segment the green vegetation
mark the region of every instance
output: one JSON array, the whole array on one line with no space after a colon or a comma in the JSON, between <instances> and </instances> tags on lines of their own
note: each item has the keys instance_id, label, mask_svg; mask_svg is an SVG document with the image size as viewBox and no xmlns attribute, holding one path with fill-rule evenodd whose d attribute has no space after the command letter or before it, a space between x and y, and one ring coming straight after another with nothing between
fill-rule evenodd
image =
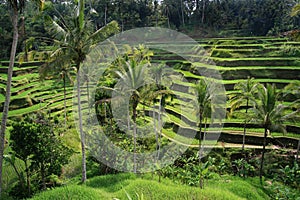
<instances>
[{"instance_id":1,"label":"green vegetation","mask_svg":"<svg viewBox=\"0 0 300 200\"><path fill-rule=\"evenodd\" d=\"M119 174L115 175L110 175L93 178L88 180L85 186L73 185L66 186L49 191L36 195L33 199L45 200L48 199L112 199L114 198L119 199L127 199L128 195L134 199L143 196L143 199L188 199L192 198L199 199L243 199L241 198L250 199L269 199L263 188L257 184L257 179L250 179L246 181L240 178L227 176L218 178L217 180L211 180L207 181L207 185L205 190L199 190L196 188L188 186L181 186L167 179L162 179L160 184L156 181L157 177L155 175L154 179L149 176L139 178L133 175L125 174Z\"/></svg>"},{"instance_id":2,"label":"green vegetation","mask_svg":"<svg viewBox=\"0 0 300 200\"><path fill-rule=\"evenodd\" d=\"M137 122L142 125L146 123L151 127L153 122L153 116L140 113L153 111L158 112L161 108L165 108L165 113L158 115L166 124L160 133L155 129L157 136L147 142L140 140L136 141L136 152L144 151L138 145L145 142L146 148L161 148L171 141L194 148L201 149L215 144L216 149L244 147L246 154L243 156L248 157L247 151L253 148L258 150L262 148L264 133L264 128L251 119L254 114L252 107L253 103L247 105L247 98L256 97L256 92L249 94L240 86L248 75L257 75L258 78L252 78L253 83L257 85L261 83L274 83L285 89L275 89L281 96L282 105L289 107L284 113L289 113L295 104L298 97L297 89L287 85L292 82L289 78L297 78L298 67L286 65L278 66L264 66L265 58L258 66L254 66L250 63L239 66L216 66L223 76L222 82L229 90L225 93L232 97L240 92L246 97L237 100L238 103L226 119L224 128L221 134L222 141L205 141L205 135L210 134L215 130L208 126L211 121L209 111L206 115L206 120L199 124L199 115L191 101L195 99L195 95L191 92L196 80L204 80L198 70L207 69L214 70L214 66L199 63L189 66L183 61L177 60L172 62L185 66L175 70L189 81L182 82L179 78L173 81L173 85L166 94L173 94L161 102L159 95L167 89L154 93L152 98L143 95L151 93L151 87L142 88L138 93L140 100L137 104ZM117 198L121 199L141 197L146 199L150 197L165 198L188 198L192 196L211 199L218 198L222 194L226 194L224 199L238 199L242 198L253 199L264 199L274 197L270 189L259 189L258 178L242 180L232 176L219 177L218 170L209 176L204 168L185 168L176 180L185 184L199 186L199 179L191 176L202 177L204 190L195 191L191 186L182 186L172 185L172 181L160 178L163 176L175 178L164 170L155 172L162 183L155 182L149 178L138 178L132 175L123 175L129 177L128 181L116 180L117 185L112 188L102 185L102 177L90 179L85 185L68 184L60 188L38 194L35 198L41 199L60 198L86 198ZM73 117L69 114L72 108L72 82L67 82L66 93L64 98L63 82L56 82L50 77L41 83L37 72L27 74L21 74L13 78L13 94L10 115L11 119L19 119L24 115L43 109L48 112L53 119L61 123L64 118L64 99L66 99L67 121L68 125ZM285 141L289 141L286 145L295 149L300 136L297 129L290 129L284 134L275 129L266 139L280 145ZM67 145L78 153L80 148L78 136L75 130L66 131L63 127L58 127L56 131ZM239 175L255 176L251 170L259 168L259 163L252 165L243 160L232 160L232 164L238 166ZM271 185L272 189L280 191L277 195L282 195L286 193L291 196L295 194L295 190L279 184L282 182L286 185L292 185L297 188L299 186L280 179L275 179L275 183ZM77 158L80 154L75 154L70 162L75 164L69 164L64 167L67 171L61 176L72 177L79 173L80 163ZM135 142L126 136L122 142L112 120L115 132L110 138L118 142L122 147L133 151ZM101 124L109 129L107 122L111 121L112 116L109 112L110 106L104 109L101 105L97 110L102 117ZM193 139L184 135L186 131L196 131L201 127L203 133L200 137L197 133ZM103 80L108 87L114 87L115 81L111 77ZM295 71L288 79L283 79L285 75L279 70ZM105 94L100 92L96 97L100 100L110 98L109 93ZM267 152L265 173L269 170L270 160ZM163 54L159 56L162 62L167 61L172 55L165 57ZM256 193L252 193L244 188L256 187ZM273 145L266 145L266 151L277 147ZM171 194L175 196L164 196L174 190L181 191ZM185 128L181 135L177 134L178 128ZM247 122L247 132L243 132L245 119ZM228 101L226 107L228 111L233 107ZM238 55L234 52L231 59L235 60ZM240 186L238 190L246 193L239 193L233 188ZM277 62L278 59L272 59L267 62ZM109 175L107 179L111 179L117 175ZM296 127L299 127L300 122L296 119ZM205 167L205 162L201 162L200 166ZM178 167L174 166L174 170L181 171ZM294 61L296 57L290 57L289 60ZM220 188L212 193L212 188ZM229 183L225 188L222 182ZM242 40L231 40L230 42L236 41L234 44ZM251 44L251 40L247 40L247 45ZM199 166L195 163L187 166ZM187 172L196 173L188 176ZM96 187L90 184L101 184ZM217 57L224 57L221 55L213 55ZM150 185L142 188L143 184ZM282 169L289 170L282 165ZM271 44L273 40L267 40ZM7 164L5 168L11 168ZM8 172L14 174L14 170ZM5 79L5 74L3 74L2 78ZM270 178L277 175L274 173ZM253 179L256 184L252 185ZM247 60L254 60L253 57ZM264 74L260 75L263 69ZM16 177L7 174L6 176ZM285 126L290 124L285 122ZM154 55L158 52L154 51ZM122 70L126 72L126 68ZM153 104L156 108L152 108Z\"/></svg>"},{"instance_id":3,"label":"green vegetation","mask_svg":"<svg viewBox=\"0 0 300 200\"><path fill-rule=\"evenodd\" d=\"M0 199L182 199L299 199L300 179L299 161L300 147L300 105L299 100L300 58L299 5L295 6L292 13L293 17L289 15L296 2L292 0L237 1L231 0L211 1L207 0L121 1L0 1L1 24L0 33L0 109L4 110L0 115L3 119L1 125L1 147ZM95 72L85 68L84 61L90 59L90 54L99 43L117 32L145 26L165 27L181 31L193 37L198 44L189 43L169 44L170 48L196 50L198 54L186 53L189 61L174 53L159 49L162 40L152 41L150 49L145 43L135 46L115 44L112 48L123 48L127 51L113 61L100 64L104 71L101 77L89 77ZM174 157L175 161L165 167L160 159L166 156ZM7 53L13 40L11 61ZM143 173L148 170L145 163L151 163L151 172ZM101 128L102 134L94 134L94 130ZM114 145L123 151L114 152ZM174 144L181 147L173 152ZM82 69L88 74L80 77ZM92 93L89 86L97 88ZM129 170L136 173L122 173ZM93 117L89 115L93 112L97 114ZM14 32L13 38L8 32ZM153 157L146 157L151 152ZM222 76L215 76L216 72Z\"/></svg>"}]
</instances>

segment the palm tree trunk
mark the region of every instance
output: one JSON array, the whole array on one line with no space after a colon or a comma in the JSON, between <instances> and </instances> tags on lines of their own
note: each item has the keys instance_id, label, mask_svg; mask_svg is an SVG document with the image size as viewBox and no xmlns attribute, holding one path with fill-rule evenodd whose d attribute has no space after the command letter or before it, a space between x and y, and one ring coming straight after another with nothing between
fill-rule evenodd
<instances>
[{"instance_id":1,"label":"palm tree trunk","mask_svg":"<svg viewBox=\"0 0 300 200\"><path fill-rule=\"evenodd\" d=\"M204 140L205 142L206 127L207 119L206 117L205 122L204 128L203 141L200 143L198 144L200 144L199 151L199 159L200 159L199 161L201 162L202 155L203 145ZM199 184L200 189L203 189L204 187L204 177L202 173L203 168L202 170L201 168L201 172L199 173L201 173L200 177ZM201 117L200 119L201 123L199 124L201 124L200 129L200 140L199 142L201 141L201 137L202 121L202 115L201 113ZM201 167L202 169L201 163L199 163Z\"/></svg>"},{"instance_id":2,"label":"palm tree trunk","mask_svg":"<svg viewBox=\"0 0 300 200\"><path fill-rule=\"evenodd\" d=\"M9 62L7 81L6 90L5 101L2 116L1 126L0 135L0 197L1 199L2 189L2 182L3 156L4 152L5 136L6 125L7 121L9 108L11 93L11 85L12 79L13 69L15 58L18 40L18 11L17 7L14 7L13 10L12 22L13 26L13 39L10 57L10 64Z\"/></svg>"},{"instance_id":3,"label":"palm tree trunk","mask_svg":"<svg viewBox=\"0 0 300 200\"><path fill-rule=\"evenodd\" d=\"M43 163L41 163L41 171L42 185L42 190L46 190L46 173L45 175L46 171L45 173L45 167Z\"/></svg>"},{"instance_id":4,"label":"palm tree trunk","mask_svg":"<svg viewBox=\"0 0 300 200\"><path fill-rule=\"evenodd\" d=\"M66 120L67 116L66 105L66 74L64 74L63 79L64 94L64 119L65 129L67 127L67 123Z\"/></svg>"},{"instance_id":5,"label":"palm tree trunk","mask_svg":"<svg viewBox=\"0 0 300 200\"><path fill-rule=\"evenodd\" d=\"M166 7L166 13L167 17L168 27L170 30L170 25L169 12L168 7Z\"/></svg>"},{"instance_id":6,"label":"palm tree trunk","mask_svg":"<svg viewBox=\"0 0 300 200\"><path fill-rule=\"evenodd\" d=\"M26 177L27 187L28 195L32 194L31 193L31 187L30 174L27 162L27 160L24 160L26 173Z\"/></svg>"},{"instance_id":7,"label":"palm tree trunk","mask_svg":"<svg viewBox=\"0 0 300 200\"><path fill-rule=\"evenodd\" d=\"M162 96L159 101L159 106L158 121L158 132L159 130L158 135L159 139L158 143L158 147L157 151L158 149L157 157L159 160L160 152L160 148L161 138L162 122L161 116L162 104Z\"/></svg>"},{"instance_id":8,"label":"palm tree trunk","mask_svg":"<svg viewBox=\"0 0 300 200\"><path fill-rule=\"evenodd\" d=\"M202 114L199 114L199 122L200 120L199 125L199 139L198 137L199 143L199 153L198 151L199 159L199 165L201 162L201 141L202 127Z\"/></svg>"},{"instance_id":9,"label":"palm tree trunk","mask_svg":"<svg viewBox=\"0 0 300 200\"><path fill-rule=\"evenodd\" d=\"M106 26L107 24L107 2L105 5L104 19L104 22Z\"/></svg>"},{"instance_id":10,"label":"palm tree trunk","mask_svg":"<svg viewBox=\"0 0 300 200\"><path fill-rule=\"evenodd\" d=\"M246 119L244 123L243 134L243 141L242 148L242 152L244 152L245 144L246 129L247 122ZM247 116L248 111L249 101L247 98L246 111L245 112Z\"/></svg>"},{"instance_id":11,"label":"palm tree trunk","mask_svg":"<svg viewBox=\"0 0 300 200\"><path fill-rule=\"evenodd\" d=\"M81 142L82 158L82 182L84 183L86 180L87 179L86 174L86 163L85 146L85 135L83 129L82 119L81 106L81 97L80 80L80 74L79 70L80 66L80 63L78 63L76 69L77 67L77 96L78 110L79 124L80 138Z\"/></svg>"},{"instance_id":12,"label":"palm tree trunk","mask_svg":"<svg viewBox=\"0 0 300 200\"><path fill-rule=\"evenodd\" d=\"M202 143L204 143L206 139L207 125L207 117L205 117L204 128L203 140L202 140L201 144L200 157L204 156L203 155L204 148L204 144Z\"/></svg>"},{"instance_id":13,"label":"palm tree trunk","mask_svg":"<svg viewBox=\"0 0 300 200\"><path fill-rule=\"evenodd\" d=\"M181 9L182 21L182 25L185 26L184 15L183 2L182 0L181 1Z\"/></svg>"},{"instance_id":14,"label":"palm tree trunk","mask_svg":"<svg viewBox=\"0 0 300 200\"><path fill-rule=\"evenodd\" d=\"M298 160L299 153L300 147L300 138L298 141L297 151L295 161L296 159L296 163Z\"/></svg>"},{"instance_id":15,"label":"palm tree trunk","mask_svg":"<svg viewBox=\"0 0 300 200\"><path fill-rule=\"evenodd\" d=\"M129 133L131 129L130 118L130 111L128 108L127 117L127 121L128 131Z\"/></svg>"},{"instance_id":16,"label":"palm tree trunk","mask_svg":"<svg viewBox=\"0 0 300 200\"><path fill-rule=\"evenodd\" d=\"M134 173L138 172L137 171L137 166L136 151L136 133L137 135L136 131L137 133L136 120L136 108L134 105L133 112L133 116L134 128L133 132L134 131L133 135L134 141Z\"/></svg>"},{"instance_id":17,"label":"palm tree trunk","mask_svg":"<svg viewBox=\"0 0 300 200\"><path fill-rule=\"evenodd\" d=\"M201 19L202 25L204 25L205 13L205 1L207 0L202 0L202 18Z\"/></svg>"},{"instance_id":18,"label":"palm tree trunk","mask_svg":"<svg viewBox=\"0 0 300 200\"><path fill-rule=\"evenodd\" d=\"M86 79L87 83L86 87L87 93L87 97L88 105L87 103L88 107L88 119L90 123L90 115L91 117L90 110L90 99L89 84L89 71L87 67L87 74Z\"/></svg>"},{"instance_id":19,"label":"palm tree trunk","mask_svg":"<svg viewBox=\"0 0 300 200\"><path fill-rule=\"evenodd\" d=\"M260 166L259 176L260 178L260 182L262 185L262 181L263 167L264 160L265 150L266 145L267 133L268 129L266 127L264 131L264 136L263 145L262 154Z\"/></svg>"},{"instance_id":20,"label":"palm tree trunk","mask_svg":"<svg viewBox=\"0 0 300 200\"><path fill-rule=\"evenodd\" d=\"M243 139L242 143L243 141L242 148L242 155L244 156L244 160L241 162L243 162L242 166L243 178L245 178L246 173L244 169L244 165L245 163L246 157L244 149L245 147L245 143L246 129L247 123L246 118L244 122L243 135ZM246 116L248 112L249 101L247 98L246 108L246 112L245 110Z\"/></svg>"},{"instance_id":21,"label":"palm tree trunk","mask_svg":"<svg viewBox=\"0 0 300 200\"><path fill-rule=\"evenodd\" d=\"M155 112L154 107L153 109L153 115L152 113L153 117L153 126L155 134L156 142L156 150L158 150L159 143L157 129L156 125ZM156 162L158 159L158 155L156 158Z\"/></svg>"}]
</instances>

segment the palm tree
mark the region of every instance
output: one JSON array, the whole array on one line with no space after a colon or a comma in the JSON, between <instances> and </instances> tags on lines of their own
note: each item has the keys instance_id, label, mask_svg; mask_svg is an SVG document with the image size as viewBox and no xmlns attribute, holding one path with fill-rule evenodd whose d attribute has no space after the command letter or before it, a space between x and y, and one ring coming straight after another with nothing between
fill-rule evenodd
<instances>
[{"instance_id":1,"label":"palm tree","mask_svg":"<svg viewBox=\"0 0 300 200\"><path fill-rule=\"evenodd\" d=\"M203 121L207 112L207 111L210 107L211 98L209 93L208 90L208 85L204 79L202 79L198 81L198 82L193 88L194 92L196 96L196 101L192 103L196 104L194 105L197 109L197 114L199 122L198 126L199 128L199 164L201 161L200 153L201 151L201 138Z\"/></svg>"},{"instance_id":2,"label":"palm tree","mask_svg":"<svg viewBox=\"0 0 300 200\"><path fill-rule=\"evenodd\" d=\"M199 125L199 138L198 136L199 144L199 148L198 152L199 156L199 164L201 164L202 150L202 146L201 138L202 132L202 124L205 117L206 119L208 112L209 114L209 109L211 109L211 96L208 90L209 90L209 86L206 81L208 80L201 79L198 82L193 88L194 92L196 96L196 100L192 103L196 104L194 105L197 109L197 113L199 122L198 127ZM200 181L200 185L199 183L200 188L203 188L203 177L201 175Z\"/></svg>"},{"instance_id":3,"label":"palm tree","mask_svg":"<svg viewBox=\"0 0 300 200\"><path fill-rule=\"evenodd\" d=\"M120 79L120 84L118 84L122 87L117 89L122 91L123 92L131 94L130 99L129 99L132 109L132 118L134 125L133 129L134 149L134 173L138 172L137 171L137 167L136 148L137 129L136 125L137 113L137 107L139 103L141 98L141 94L140 93L139 88L144 85L145 81L145 75L148 64L149 64L147 60L141 60L139 63L134 57L130 57L128 61L124 60L123 65L119 66L119 70L115 72Z\"/></svg>"},{"instance_id":4,"label":"palm tree","mask_svg":"<svg viewBox=\"0 0 300 200\"><path fill-rule=\"evenodd\" d=\"M293 109L294 109L300 112L300 81L293 81L293 82L287 85L284 89L284 95L292 95L296 100L293 101L290 106L292 110ZM297 150L295 160L297 162L299 156L300 146L300 140L299 138L298 143Z\"/></svg>"},{"instance_id":5,"label":"palm tree","mask_svg":"<svg viewBox=\"0 0 300 200\"><path fill-rule=\"evenodd\" d=\"M252 110L254 114L253 121L254 121L262 125L264 129L264 133L263 146L260 167L260 181L262 185L262 179L264 159L266 145L267 133L276 130L286 133L286 129L284 123L284 122L297 120L297 111L292 112L287 114L289 107L279 103L278 102L280 94L276 89L276 85L267 84L267 86L261 85L257 86L258 90L257 97L260 101L255 102L254 108Z\"/></svg>"},{"instance_id":6,"label":"palm tree","mask_svg":"<svg viewBox=\"0 0 300 200\"><path fill-rule=\"evenodd\" d=\"M155 80L155 85L150 92L148 90L148 96L150 100L154 103L157 103L157 98L159 98L158 102L159 104L158 117L158 129L156 125L155 107L153 107L153 115L154 131L156 136L156 140L157 160L159 159L160 151L161 136L162 122L162 109L165 105L168 98L173 98L173 95L171 91L168 87L168 83L165 82L167 81L162 79L165 77L166 79L169 72L168 68L165 67L165 63L156 66L152 66L150 70L153 77L154 82ZM172 81L168 79L169 83ZM159 130L159 132L156 131Z\"/></svg>"},{"instance_id":7,"label":"palm tree","mask_svg":"<svg viewBox=\"0 0 300 200\"><path fill-rule=\"evenodd\" d=\"M13 39L10 56L10 60L8 70L7 82L6 87L6 92L4 106L2 116L1 126L0 133L0 196L1 198L2 190L2 176L3 156L4 150L5 136L6 126L8 115L10 101L11 93L11 88L13 69L15 60L16 52L18 41L18 24L19 12L21 12L25 9L26 0L18 0L20 1L12 0L7 0L9 1L5 1L8 3L12 10L12 17L13 35ZM39 5L39 9L42 10L44 4L44 0L34 0L32 1L36 3Z\"/></svg>"},{"instance_id":8,"label":"palm tree","mask_svg":"<svg viewBox=\"0 0 300 200\"><path fill-rule=\"evenodd\" d=\"M59 55L65 58L68 58L69 64L75 67L77 74L77 100L79 129L81 141L82 159L82 182L86 182L86 167L85 144L85 135L83 130L81 106L81 93L80 84L81 86L80 67L84 61L89 53L99 42L103 41L107 38L113 34L117 33L119 30L117 22L113 21L109 23L105 26L97 31L93 32L89 21L85 20L84 9L84 0L79 0L78 2L76 15L73 16L73 20L64 20L61 15L58 22L50 19L51 25L51 31L55 34L56 38L54 41L57 48L55 51L57 51ZM69 21L69 24L65 23Z\"/></svg>"},{"instance_id":9,"label":"palm tree","mask_svg":"<svg viewBox=\"0 0 300 200\"><path fill-rule=\"evenodd\" d=\"M297 4L293 7L291 12L291 16L294 17L298 15L299 15L300 11L300 3Z\"/></svg>"},{"instance_id":10,"label":"palm tree","mask_svg":"<svg viewBox=\"0 0 300 200\"><path fill-rule=\"evenodd\" d=\"M231 102L231 113L235 110L239 108L246 102L245 119L243 129L243 139L242 150L244 153L245 139L246 135L247 117L249 107L249 103L253 104L254 100L254 96L257 90L257 85L258 85L254 80L254 78L252 78L248 77L247 80L235 84L234 89L236 92L231 94L230 96Z\"/></svg>"},{"instance_id":11,"label":"palm tree","mask_svg":"<svg viewBox=\"0 0 300 200\"><path fill-rule=\"evenodd\" d=\"M67 117L66 98L66 83L68 79L72 84L73 82L73 78L74 74L76 71L75 67L71 66L70 63L69 57L66 57L66 55L62 55L58 54L61 52L57 51L54 51L50 56L47 62L41 67L39 71L41 80L42 79L46 79L45 78L50 75L55 77L60 80L61 78L63 81L64 101L64 119L65 129L67 126Z\"/></svg>"}]
</instances>

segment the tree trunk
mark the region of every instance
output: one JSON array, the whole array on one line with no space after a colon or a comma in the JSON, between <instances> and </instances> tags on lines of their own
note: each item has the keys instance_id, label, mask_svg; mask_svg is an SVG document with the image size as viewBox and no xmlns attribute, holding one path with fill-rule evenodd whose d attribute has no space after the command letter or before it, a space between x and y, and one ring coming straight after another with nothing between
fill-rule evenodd
<instances>
[{"instance_id":1,"label":"tree trunk","mask_svg":"<svg viewBox=\"0 0 300 200\"><path fill-rule=\"evenodd\" d=\"M87 94L88 108L88 119L90 123L91 120L90 115L91 117L90 110L90 99L89 84L89 68L87 68L87 72L86 79L87 82L86 86Z\"/></svg>"},{"instance_id":2,"label":"tree trunk","mask_svg":"<svg viewBox=\"0 0 300 200\"><path fill-rule=\"evenodd\" d=\"M182 21L182 25L185 26L184 13L183 1L181 0L181 9Z\"/></svg>"},{"instance_id":3,"label":"tree trunk","mask_svg":"<svg viewBox=\"0 0 300 200\"><path fill-rule=\"evenodd\" d=\"M46 190L46 178L45 171L45 167L43 163L41 163L41 171L42 185L42 190Z\"/></svg>"},{"instance_id":4,"label":"tree trunk","mask_svg":"<svg viewBox=\"0 0 300 200\"><path fill-rule=\"evenodd\" d=\"M247 122L246 119L244 123L243 134L243 140L242 149L242 153L244 153L245 143L246 129ZM245 110L246 116L248 112L249 101L247 98L246 108L246 112Z\"/></svg>"},{"instance_id":5,"label":"tree trunk","mask_svg":"<svg viewBox=\"0 0 300 200\"><path fill-rule=\"evenodd\" d=\"M161 138L162 122L161 116L162 106L162 98L164 97L161 97L159 101L159 106L158 121L158 139L159 137L158 144L158 150L157 148L158 152L157 155L157 159L159 159L160 153L160 148Z\"/></svg>"},{"instance_id":6,"label":"tree trunk","mask_svg":"<svg viewBox=\"0 0 300 200\"><path fill-rule=\"evenodd\" d=\"M155 134L156 142L156 152L158 150L159 144L158 136L156 124L156 118L155 120L156 115L155 117L155 111L153 107L153 126ZM156 162L158 159L158 157L156 157Z\"/></svg>"},{"instance_id":7,"label":"tree trunk","mask_svg":"<svg viewBox=\"0 0 300 200\"><path fill-rule=\"evenodd\" d=\"M300 138L298 141L297 151L295 160L296 160L297 163L299 155L300 147Z\"/></svg>"},{"instance_id":8,"label":"tree trunk","mask_svg":"<svg viewBox=\"0 0 300 200\"><path fill-rule=\"evenodd\" d=\"M106 26L107 24L107 4L105 4L104 18L104 22Z\"/></svg>"},{"instance_id":9,"label":"tree trunk","mask_svg":"<svg viewBox=\"0 0 300 200\"><path fill-rule=\"evenodd\" d=\"M133 109L133 116L134 128L133 132L134 131L133 135L134 141L134 173L138 172L137 171L137 166L136 151L136 133L137 135L136 131L137 133L136 120L136 106L134 106Z\"/></svg>"},{"instance_id":10,"label":"tree trunk","mask_svg":"<svg viewBox=\"0 0 300 200\"><path fill-rule=\"evenodd\" d=\"M4 149L5 139L5 134L6 126L8 115L10 101L11 93L11 85L12 79L13 69L15 58L18 40L18 11L16 7L14 7L13 10L12 22L13 28L13 39L10 57L10 61L8 69L7 81L6 90L5 101L2 116L1 126L0 135L0 197L1 199L2 189L2 180L3 160Z\"/></svg>"},{"instance_id":11,"label":"tree trunk","mask_svg":"<svg viewBox=\"0 0 300 200\"><path fill-rule=\"evenodd\" d=\"M30 178L30 174L27 162L27 160L24 160L26 173L26 177L27 187L28 195L32 194L31 193L31 185Z\"/></svg>"},{"instance_id":12,"label":"tree trunk","mask_svg":"<svg viewBox=\"0 0 300 200\"><path fill-rule=\"evenodd\" d=\"M87 179L86 174L86 163L85 146L85 135L83 129L82 119L81 104L81 97L80 80L80 73L79 71L80 67L80 63L77 63L77 67L76 65L77 71L77 96L78 110L79 124L80 138L81 142L82 158L82 182L83 184L86 180Z\"/></svg>"},{"instance_id":13,"label":"tree trunk","mask_svg":"<svg viewBox=\"0 0 300 200\"><path fill-rule=\"evenodd\" d=\"M170 23L169 14L169 10L167 6L166 9L166 13L167 17L168 27L170 30Z\"/></svg>"},{"instance_id":14,"label":"tree trunk","mask_svg":"<svg viewBox=\"0 0 300 200\"><path fill-rule=\"evenodd\" d=\"M207 124L207 117L205 117L204 128L203 140L202 140L201 144L200 157L204 156L203 155L204 148L204 144L203 144L206 139Z\"/></svg>"},{"instance_id":15,"label":"tree trunk","mask_svg":"<svg viewBox=\"0 0 300 200\"><path fill-rule=\"evenodd\" d=\"M63 74L63 80L64 94L64 119L65 129L67 126L67 122L66 121L67 117L66 104L66 74ZM61 135L63 135L62 133Z\"/></svg>"},{"instance_id":16,"label":"tree trunk","mask_svg":"<svg viewBox=\"0 0 300 200\"><path fill-rule=\"evenodd\" d=\"M202 0L202 18L201 19L202 25L204 25L205 15L205 4L206 0Z\"/></svg>"},{"instance_id":17,"label":"tree trunk","mask_svg":"<svg viewBox=\"0 0 300 200\"><path fill-rule=\"evenodd\" d=\"M245 169L244 171L244 167L246 159L246 155L244 149L245 149L245 145L246 129L247 123L246 119L245 119L243 131L243 139L242 143L243 141L242 148L242 155L244 156L244 160L241 162L243 162L242 166L243 178L245 178L246 174ZM245 110L246 116L248 112L249 101L247 98L246 108L246 112Z\"/></svg>"},{"instance_id":18,"label":"tree trunk","mask_svg":"<svg viewBox=\"0 0 300 200\"><path fill-rule=\"evenodd\" d=\"M199 122L200 120L199 125L199 139L198 137L199 143L199 153L198 151L199 159L199 165L201 162L201 141L202 127L202 113L200 113L199 116Z\"/></svg>"},{"instance_id":19,"label":"tree trunk","mask_svg":"<svg viewBox=\"0 0 300 200\"><path fill-rule=\"evenodd\" d=\"M202 175L200 177L200 185L199 183L200 189L202 189L204 188L204 179Z\"/></svg>"},{"instance_id":20,"label":"tree trunk","mask_svg":"<svg viewBox=\"0 0 300 200\"><path fill-rule=\"evenodd\" d=\"M127 119L128 133L129 133L131 129L130 118L130 110L128 109L127 115Z\"/></svg>"},{"instance_id":21,"label":"tree trunk","mask_svg":"<svg viewBox=\"0 0 300 200\"><path fill-rule=\"evenodd\" d=\"M262 185L262 181L263 167L264 160L265 150L266 145L267 133L268 129L266 127L264 131L264 136L263 145L262 154L260 166L259 176L260 178L260 182Z\"/></svg>"},{"instance_id":22,"label":"tree trunk","mask_svg":"<svg viewBox=\"0 0 300 200\"><path fill-rule=\"evenodd\" d=\"M25 17L23 17L25 16L21 17L22 22L21 24L21 28L22 30L21 35L20 35L25 44L24 53L24 61L27 62L28 62L28 51L29 49L27 45L26 36L25 21Z\"/></svg>"}]
</instances>

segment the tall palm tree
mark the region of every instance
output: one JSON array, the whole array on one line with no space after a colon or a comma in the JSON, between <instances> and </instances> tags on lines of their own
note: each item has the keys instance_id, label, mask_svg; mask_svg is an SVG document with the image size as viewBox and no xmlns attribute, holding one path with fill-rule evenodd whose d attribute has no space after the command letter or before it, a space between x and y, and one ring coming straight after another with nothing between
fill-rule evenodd
<instances>
[{"instance_id":1,"label":"tall palm tree","mask_svg":"<svg viewBox=\"0 0 300 200\"><path fill-rule=\"evenodd\" d=\"M293 109L296 110L300 112L300 81L293 81L293 82L287 85L284 89L284 95L292 95L296 100L293 101L290 106L292 110ZM300 140L299 138L298 143L297 150L295 160L296 161L298 160L300 149Z\"/></svg>"},{"instance_id":2,"label":"tall palm tree","mask_svg":"<svg viewBox=\"0 0 300 200\"><path fill-rule=\"evenodd\" d=\"M264 129L264 133L263 146L259 173L260 175L260 181L262 185L262 179L264 160L265 151L266 145L266 141L268 132L275 130L281 131L285 133L286 129L284 122L289 121L297 121L297 111L286 113L290 110L289 107L278 102L280 94L277 90L275 85L268 84L265 86L260 84L258 87L257 99L260 101L256 101L254 107L252 110L254 114L253 121L254 121L262 125Z\"/></svg>"},{"instance_id":3,"label":"tall palm tree","mask_svg":"<svg viewBox=\"0 0 300 200\"><path fill-rule=\"evenodd\" d=\"M194 92L196 96L196 101L192 103L196 104L194 105L197 109L197 113L199 124L198 123L199 131L199 139L198 137L199 143L199 164L201 161L201 156L200 158L201 150L201 137L202 131L203 121L208 110L211 106L211 97L208 91L208 85L204 79L202 79L198 81L198 82L193 88Z\"/></svg>"},{"instance_id":4,"label":"tall palm tree","mask_svg":"<svg viewBox=\"0 0 300 200\"><path fill-rule=\"evenodd\" d=\"M249 106L249 104L253 104L254 100L254 96L257 91L257 85L258 85L254 80L254 78L252 78L248 77L247 80L240 82L236 83L234 87L235 92L230 95L231 103L231 113L235 110L239 108L243 105L245 105L245 100L246 102L245 119L243 129L243 138L242 151L244 151L245 142L246 132L247 121L248 115L247 117Z\"/></svg>"},{"instance_id":5,"label":"tall palm tree","mask_svg":"<svg viewBox=\"0 0 300 200\"><path fill-rule=\"evenodd\" d=\"M137 120L137 107L139 103L141 98L140 89L144 84L145 82L145 74L149 63L145 60L141 60L139 63L135 58L131 57L128 61L123 61L123 65L119 66L119 70L115 72L120 79L120 83L122 84L119 84L121 88L117 88L123 92L131 94L130 99L129 99L132 109L132 114L133 126L134 152L134 173L138 172L137 171L136 145L137 133L136 118Z\"/></svg>"},{"instance_id":6,"label":"tall palm tree","mask_svg":"<svg viewBox=\"0 0 300 200\"><path fill-rule=\"evenodd\" d=\"M209 85L207 84L207 80L201 79L200 79L197 84L193 87L193 91L196 96L196 100L193 103L196 108L197 108L197 112L199 123L198 125L199 129L199 138L198 136L199 143L199 147L198 151L199 157L199 165L201 165L202 149L203 146L202 145L201 139L202 131L203 120L208 117L207 114L208 114L210 109L211 109L211 99L212 97L208 90L209 90ZM200 188L203 188L203 178L204 177L200 176L199 184Z\"/></svg>"},{"instance_id":7,"label":"tall palm tree","mask_svg":"<svg viewBox=\"0 0 300 200\"><path fill-rule=\"evenodd\" d=\"M83 130L81 106L81 93L80 84L81 86L80 67L84 61L89 53L99 42L103 41L110 36L118 32L119 28L117 22L113 21L109 23L102 28L94 32L91 25L88 20L85 19L84 10L84 0L79 0L76 9L77 10L75 16L71 16L73 20L64 20L60 15L57 21L51 19L51 29L56 38L54 40L57 50L58 54L67 59L68 57L69 64L76 68L77 76L77 100L79 129L81 141L82 159L82 182L86 182L86 167L85 144L85 135Z\"/></svg>"},{"instance_id":8,"label":"tall palm tree","mask_svg":"<svg viewBox=\"0 0 300 200\"><path fill-rule=\"evenodd\" d=\"M6 92L4 106L2 116L1 126L0 133L0 196L1 198L2 190L2 176L3 156L4 150L5 136L6 126L8 115L10 101L11 93L11 88L13 69L15 60L16 52L18 41L18 24L19 12L21 12L25 9L26 0L9 0L5 2L7 2L11 8L12 12L12 17L13 35L13 39L10 56L10 60L8 70L7 82L6 87ZM43 10L44 0L34 0L32 1L38 4L40 10Z\"/></svg>"},{"instance_id":9,"label":"tall palm tree","mask_svg":"<svg viewBox=\"0 0 300 200\"><path fill-rule=\"evenodd\" d=\"M157 158L156 158L158 161L160 154L161 135L162 123L162 109L166 104L166 100L169 98L173 99L173 95L171 91L168 87L168 83L164 80L164 76L166 80L169 72L168 68L165 67L165 63L155 66L151 66L150 70L153 77L152 77L155 82L155 85L152 91L148 91L148 95L150 99L153 103L157 103L157 99L158 99L159 107L157 119L158 121L158 128L156 125L155 107L153 107L153 116L154 130L156 138L156 142ZM169 83L172 81L168 79Z\"/></svg>"},{"instance_id":10,"label":"tall palm tree","mask_svg":"<svg viewBox=\"0 0 300 200\"><path fill-rule=\"evenodd\" d=\"M62 55L58 54L61 52L57 51L54 51L50 56L46 63L40 68L39 73L40 73L40 77L43 81L47 76L53 76L58 79L62 79L63 80L64 106L64 124L66 129L67 123L67 118L66 97L66 92L67 80L69 80L72 84L73 82L73 78L75 75L76 70L70 63L69 57L66 57L66 55Z\"/></svg>"}]
</instances>

